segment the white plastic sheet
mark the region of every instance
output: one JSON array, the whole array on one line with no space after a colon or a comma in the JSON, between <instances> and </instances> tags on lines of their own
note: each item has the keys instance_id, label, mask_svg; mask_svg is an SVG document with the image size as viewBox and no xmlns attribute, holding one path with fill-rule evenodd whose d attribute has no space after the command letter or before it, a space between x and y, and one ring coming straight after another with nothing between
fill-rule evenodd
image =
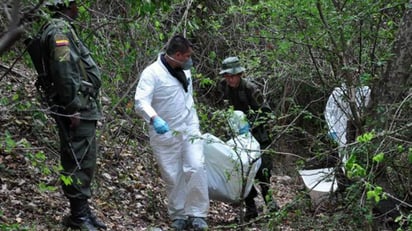
<instances>
[{"instance_id":1,"label":"white plastic sheet","mask_svg":"<svg viewBox=\"0 0 412 231\"><path fill-rule=\"evenodd\" d=\"M213 200L236 203L245 198L249 193L253 185L255 176L261 164L260 153L260 146L257 140L248 132L242 135L239 135L225 142L210 133L206 133L202 135L204 142L204 149L205 161L208 179L209 198ZM243 113L236 112L229 122L233 129L237 129L243 125L245 119ZM245 182L245 189L242 195L242 188L243 182Z\"/></svg>"},{"instance_id":2,"label":"white plastic sheet","mask_svg":"<svg viewBox=\"0 0 412 231\"><path fill-rule=\"evenodd\" d=\"M299 173L302 178L304 183L306 187L309 191L309 194L315 206L316 205L320 204L325 197L326 199L329 193L337 191L338 185L337 180L335 176L333 168L322 168L320 169L304 170L300 170Z\"/></svg>"},{"instance_id":3,"label":"white plastic sheet","mask_svg":"<svg viewBox=\"0 0 412 231\"><path fill-rule=\"evenodd\" d=\"M354 88L354 92L350 95L350 90L344 85L341 86L334 89L327 102L324 115L329 128L329 133L341 147L345 146L347 142L346 137L347 124L348 120L353 119L353 113L358 113L360 116L367 104L370 102L370 90L368 86ZM353 100L356 104L356 108L355 112L352 112L349 105L349 100Z\"/></svg>"}]
</instances>

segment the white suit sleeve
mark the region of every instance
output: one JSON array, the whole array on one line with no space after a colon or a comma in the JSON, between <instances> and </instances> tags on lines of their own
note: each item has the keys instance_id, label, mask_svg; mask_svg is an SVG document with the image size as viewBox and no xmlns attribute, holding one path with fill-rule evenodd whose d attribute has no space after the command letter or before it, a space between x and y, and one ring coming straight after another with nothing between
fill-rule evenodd
<instances>
[{"instance_id":1,"label":"white suit sleeve","mask_svg":"<svg viewBox=\"0 0 412 231\"><path fill-rule=\"evenodd\" d=\"M155 84L155 79L151 75L144 71L141 75L140 79L136 88L135 98L135 109L137 113L141 116L148 122L150 122L150 118L151 118L157 114L156 112L151 105Z\"/></svg>"},{"instance_id":2,"label":"white suit sleeve","mask_svg":"<svg viewBox=\"0 0 412 231\"><path fill-rule=\"evenodd\" d=\"M197 112L194 101L193 92L193 88L191 72L189 71L185 71L186 77L187 75L190 82L189 83L188 89L190 96L191 97L186 100L187 107L189 107L191 112L190 114L192 115L191 120L190 122L191 126L196 126L199 130L199 120Z\"/></svg>"}]
</instances>

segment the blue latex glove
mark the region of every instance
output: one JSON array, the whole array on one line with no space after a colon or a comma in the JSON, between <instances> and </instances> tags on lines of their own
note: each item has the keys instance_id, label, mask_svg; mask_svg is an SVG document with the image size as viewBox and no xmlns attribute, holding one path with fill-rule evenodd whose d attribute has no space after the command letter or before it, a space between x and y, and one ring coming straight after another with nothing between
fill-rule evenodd
<instances>
[{"instance_id":1,"label":"blue latex glove","mask_svg":"<svg viewBox=\"0 0 412 231\"><path fill-rule=\"evenodd\" d=\"M331 139L332 137L332 140L337 141L339 140L337 136L337 133L335 132L329 132L328 134Z\"/></svg>"},{"instance_id":2,"label":"blue latex glove","mask_svg":"<svg viewBox=\"0 0 412 231\"><path fill-rule=\"evenodd\" d=\"M249 132L250 128L250 126L247 122L247 124L240 128L239 130L239 134L241 135L246 133Z\"/></svg>"},{"instance_id":3,"label":"blue latex glove","mask_svg":"<svg viewBox=\"0 0 412 231\"><path fill-rule=\"evenodd\" d=\"M153 124L155 131L159 134L163 134L169 131L169 127L167 123L161 118L158 116L157 116L153 118Z\"/></svg>"}]
</instances>

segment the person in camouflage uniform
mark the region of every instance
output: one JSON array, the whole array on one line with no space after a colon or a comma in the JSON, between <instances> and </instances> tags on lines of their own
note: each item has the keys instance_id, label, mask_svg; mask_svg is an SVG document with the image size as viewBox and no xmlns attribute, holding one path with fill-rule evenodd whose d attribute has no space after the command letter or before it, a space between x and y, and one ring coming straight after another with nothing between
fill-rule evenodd
<instances>
[{"instance_id":1,"label":"person in camouflage uniform","mask_svg":"<svg viewBox=\"0 0 412 231\"><path fill-rule=\"evenodd\" d=\"M227 57L222 63L222 68L219 74L223 76L225 79L221 81L218 87L219 92L221 92L221 100L217 101L227 100L229 105L234 107L232 109L242 111L247 117L252 129L252 134L260 144L260 148L263 150L269 147L272 141L267 131L264 126L266 114L271 112L269 105L265 102L261 93L256 85L242 77L245 70L245 68L240 65L239 57ZM262 195L269 209L273 210L277 210L278 206L269 193L271 173L273 166L271 155L263 153L261 157L262 163L255 177L260 183ZM258 216L257 209L254 198L258 195L256 190L253 186L245 200L246 208L245 219L247 221Z\"/></svg>"},{"instance_id":2,"label":"person in camouflage uniform","mask_svg":"<svg viewBox=\"0 0 412 231\"><path fill-rule=\"evenodd\" d=\"M96 123L102 117L97 98L101 84L101 78L99 69L89 51L78 37L71 23L77 16L78 11L76 0L53 0L46 4L53 14L51 19L42 27L41 38L41 43L44 60L52 88L52 95L47 95L51 109L59 131L61 163L63 168L62 175L70 179L71 183L62 182L62 188L65 196L69 199L71 214L63 219L63 224L68 227L86 230L106 229L106 225L97 219L91 211L88 202L92 195L91 186L96 166L97 151L96 136Z\"/></svg>"}]
</instances>

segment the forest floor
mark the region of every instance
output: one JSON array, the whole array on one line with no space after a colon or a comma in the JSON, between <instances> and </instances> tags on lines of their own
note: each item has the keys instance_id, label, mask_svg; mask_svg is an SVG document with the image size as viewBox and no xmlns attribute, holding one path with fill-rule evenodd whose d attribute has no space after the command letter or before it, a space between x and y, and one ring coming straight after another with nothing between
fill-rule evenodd
<instances>
[{"instance_id":1,"label":"forest floor","mask_svg":"<svg viewBox=\"0 0 412 231\"><path fill-rule=\"evenodd\" d=\"M167 216L165 195L163 183L157 178L153 179L152 175L147 176L144 172L145 167L137 160L142 159L137 155L125 158L129 169L127 179L120 179L115 175L101 170L107 165L101 159L99 163L100 170L96 177L99 186L95 185L92 207L97 216L107 224L110 230L168 230L170 223ZM64 230L60 224L62 217L69 213L68 204L61 191L56 180L42 175L24 156L14 155L1 155L0 159L1 167L0 188L1 212L0 221L10 225L14 224L15 229L0 229L1 230ZM240 225L237 221L240 216L240 206L219 202L212 201L208 218L210 230L271 230L268 226L270 215L264 212L265 208L262 198L258 197L257 203L261 212L259 217L254 221ZM292 201L295 196L298 185L292 178L281 176L274 176L273 181L275 196L279 205L284 206ZM57 186L55 191L43 191L39 185L40 182L46 182L47 186ZM290 230L286 224L282 224L282 230ZM116 168L110 162L112 170L116 172Z\"/></svg>"},{"instance_id":2,"label":"forest floor","mask_svg":"<svg viewBox=\"0 0 412 231\"><path fill-rule=\"evenodd\" d=\"M36 104L33 80L27 78L32 74L16 67L20 71L7 76L0 84L0 94L2 98L0 105L1 142L0 147L0 230L65 230L61 223L62 217L69 213L68 201L63 196L58 178L59 155L57 145L57 135L53 125L53 120L40 110L32 111L30 104ZM128 230L169 230L170 222L167 215L165 186L161 179L143 128L137 129L124 119L120 118L99 124L98 138L100 145L100 155L98 159L98 167L93 188L94 195L91 201L92 208L96 215L107 224L109 230L123 231ZM354 225L352 218L348 216L345 208L329 204L322 207L313 207L302 182L296 171L295 161L284 157L274 158L275 165L271 185L273 195L281 209L271 213L267 212L261 196L257 200L260 211L259 217L249 222L238 223L242 206L212 201L208 218L210 230L363 230L358 225ZM374 230L391 230L384 227L380 227ZM0 70L0 76L4 75Z\"/></svg>"}]
</instances>

